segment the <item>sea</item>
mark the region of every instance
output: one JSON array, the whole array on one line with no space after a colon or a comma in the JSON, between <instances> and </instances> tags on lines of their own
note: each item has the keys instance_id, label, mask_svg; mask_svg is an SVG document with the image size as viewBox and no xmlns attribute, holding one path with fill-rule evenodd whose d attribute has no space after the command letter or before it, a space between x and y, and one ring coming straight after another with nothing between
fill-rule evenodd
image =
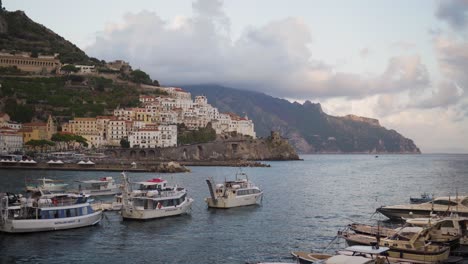
<instances>
[{"instance_id":1,"label":"sea","mask_svg":"<svg viewBox=\"0 0 468 264\"><path fill-rule=\"evenodd\" d=\"M195 201L190 215L147 221L123 221L117 212L106 212L102 222L96 226L71 230L14 235L0 233L0 263L213 263L255 263L263 261L277 261L292 262L290 251L300 251L332 252L345 246L344 242L335 238L337 232L353 222L374 223L387 220L384 216L375 213L376 208L385 205L409 203L409 197L418 197L424 192L439 196L468 194L468 154L423 154L412 155L301 155L302 161L266 162L272 166L268 168L242 168L252 181L264 190L264 197L261 205L228 209L208 209L203 199L210 195L205 181L210 176L217 181L232 180L240 169L232 167L190 167L191 173L169 174L145 173L127 173L133 182L162 177L171 183L186 187ZM0 170L0 192L22 192L26 182L43 177L61 180L76 188L76 180L98 179L109 175L120 180L120 172L33 171L27 170Z\"/></svg>"}]
</instances>

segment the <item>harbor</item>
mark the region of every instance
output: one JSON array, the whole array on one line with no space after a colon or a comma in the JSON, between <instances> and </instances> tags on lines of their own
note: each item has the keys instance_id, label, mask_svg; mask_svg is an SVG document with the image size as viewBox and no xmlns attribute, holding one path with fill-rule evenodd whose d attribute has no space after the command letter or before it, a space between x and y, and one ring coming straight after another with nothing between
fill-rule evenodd
<instances>
[{"instance_id":1,"label":"harbor","mask_svg":"<svg viewBox=\"0 0 468 264\"><path fill-rule=\"evenodd\" d=\"M25 236L0 235L3 259L28 260L39 262L64 262L67 257L81 262L93 260L72 251L63 256L54 255L56 259L44 258L37 254L27 255L23 254L42 247L28 242L44 241L44 246L65 250L69 247L54 241L62 239L72 240L90 252L114 252L103 257L103 261L121 263L130 261L129 254L137 254L133 261L149 261L156 254L161 257L153 262L160 263L181 263L187 260L186 256L191 255L191 263L255 263L263 261L282 261L294 263L291 251L320 252L325 250L341 229L354 222L376 225L376 219L388 227L392 224L383 215L373 215L376 209L384 205L409 204L409 198L414 197L425 191L432 193L434 183L439 186L436 196L440 194L455 194L452 184L458 185L460 194L467 191L463 187L466 155L441 156L433 155L411 156L383 155L376 159L368 155L304 155L304 162L270 162L273 168L243 168L249 179L262 189L264 196L262 203L257 205L227 209L208 209L204 199L211 196L205 180L212 175L216 183L234 179L238 168L224 167L190 167L192 173L163 174L126 172L134 183L160 177L173 184L187 188L189 194L194 200L190 214L141 222L123 221L118 211L106 211L100 224L92 227L52 232L30 234ZM92 180L110 176L120 182L120 172L54 171L36 171L33 176L40 178L44 177L71 182L78 180ZM4 188L15 192L24 189L24 178L29 171L7 170L0 176L5 183ZM346 241L342 240L330 247L323 253L334 254L335 250L347 248ZM440 181L437 172L442 164L450 173L444 181ZM94 203L107 202L102 198L96 198ZM14 247L19 243L26 244L22 249ZM396 175L394 180L387 179L388 175ZM236 242L235 252L230 246Z\"/></svg>"}]
</instances>

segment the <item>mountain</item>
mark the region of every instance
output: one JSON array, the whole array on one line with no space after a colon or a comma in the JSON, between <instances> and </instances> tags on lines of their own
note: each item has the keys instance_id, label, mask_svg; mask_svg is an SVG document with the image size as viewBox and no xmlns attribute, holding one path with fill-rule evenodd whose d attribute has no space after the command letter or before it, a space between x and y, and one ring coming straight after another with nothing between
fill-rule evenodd
<instances>
[{"instance_id":1,"label":"mountain","mask_svg":"<svg viewBox=\"0 0 468 264\"><path fill-rule=\"evenodd\" d=\"M320 104L307 101L303 104L296 102L292 103L286 100L277 98L261 93L230 88L214 85L184 85L183 88L195 95L206 95L210 103L223 112L233 112L242 116L246 114L254 121L256 131L258 136L265 137L269 135L271 130L277 130L290 141L297 150L302 153L420 153L419 149L412 140L404 137L394 130L389 130L379 124L379 120L351 115L342 117L332 116L323 112Z\"/></svg>"},{"instance_id":2,"label":"mountain","mask_svg":"<svg viewBox=\"0 0 468 264\"><path fill-rule=\"evenodd\" d=\"M11 12L4 10L0 10L0 51L4 50L8 52L15 51L22 51L31 52L34 54L50 55L56 53L60 53L59 58L62 63L89 64L90 60L86 53L73 44L44 26L33 21L22 11L17 11Z\"/></svg>"}]
</instances>

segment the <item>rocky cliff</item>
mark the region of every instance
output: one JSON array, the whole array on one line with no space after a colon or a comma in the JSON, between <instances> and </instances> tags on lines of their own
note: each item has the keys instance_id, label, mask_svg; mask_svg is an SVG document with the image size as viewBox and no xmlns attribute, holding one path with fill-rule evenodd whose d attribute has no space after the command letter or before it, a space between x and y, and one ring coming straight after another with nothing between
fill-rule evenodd
<instances>
[{"instance_id":1,"label":"rocky cliff","mask_svg":"<svg viewBox=\"0 0 468 264\"><path fill-rule=\"evenodd\" d=\"M244 160L298 160L299 157L293 147L284 139L279 136L279 133L272 133L269 137L261 139L251 139L240 137L232 138L225 140L217 140L212 142L200 144L186 145L170 148L142 149L108 149L104 153L114 159L135 160L173 161L221 161Z\"/></svg>"}]
</instances>

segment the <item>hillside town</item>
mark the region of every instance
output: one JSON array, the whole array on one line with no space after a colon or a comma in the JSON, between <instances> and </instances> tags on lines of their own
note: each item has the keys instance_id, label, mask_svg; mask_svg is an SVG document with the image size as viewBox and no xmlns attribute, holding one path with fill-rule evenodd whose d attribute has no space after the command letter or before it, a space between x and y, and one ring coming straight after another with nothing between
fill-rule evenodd
<instances>
[{"instance_id":1,"label":"hillside town","mask_svg":"<svg viewBox=\"0 0 468 264\"><path fill-rule=\"evenodd\" d=\"M130 108L117 108L113 110L113 115L90 117L76 117L64 123L59 123L53 116L49 116L47 122L20 123L12 120L7 113L0 113L0 153L22 153L33 148L35 144L27 144L36 141L52 141L54 134L82 136L86 142L85 147L93 149L100 149L112 147L149 148L158 148L173 147L178 145L178 126L190 131L194 131L209 126L219 135L232 132L255 138L254 124L247 116L241 117L233 113L220 113L218 109L209 104L206 96L199 95L192 99L192 94L178 87L158 87L154 83L138 84L145 89L146 93L139 96L139 106ZM97 65L62 64L59 58L59 54L46 55L27 52L11 52L1 51L0 56L0 67L32 76L56 76L72 74L86 76L97 76L111 79L117 82L122 82L121 76L130 76L133 71L128 62L118 60L110 62L96 61ZM57 150L60 146L53 147L50 143L49 149ZM150 94L165 94L156 96Z\"/></svg>"},{"instance_id":2,"label":"hillside town","mask_svg":"<svg viewBox=\"0 0 468 264\"><path fill-rule=\"evenodd\" d=\"M68 134L81 136L86 140L88 148L97 149L112 147L121 147L123 142L128 142L128 146L132 148L161 148L177 146L178 126L183 124L188 130L196 130L211 125L217 135L233 132L255 138L254 123L246 117L241 117L233 113L220 113L218 109L209 104L205 96L196 96L193 101L190 93L180 88L172 87L152 87L166 92L169 96L140 95L140 107L130 108L118 108L113 111L113 115L92 117L77 117L62 124L57 124L51 115L46 122L19 123L11 120L7 113L0 113L0 150L1 154L12 153L20 153L29 149L28 142L43 140L52 140L54 134Z\"/></svg>"}]
</instances>

